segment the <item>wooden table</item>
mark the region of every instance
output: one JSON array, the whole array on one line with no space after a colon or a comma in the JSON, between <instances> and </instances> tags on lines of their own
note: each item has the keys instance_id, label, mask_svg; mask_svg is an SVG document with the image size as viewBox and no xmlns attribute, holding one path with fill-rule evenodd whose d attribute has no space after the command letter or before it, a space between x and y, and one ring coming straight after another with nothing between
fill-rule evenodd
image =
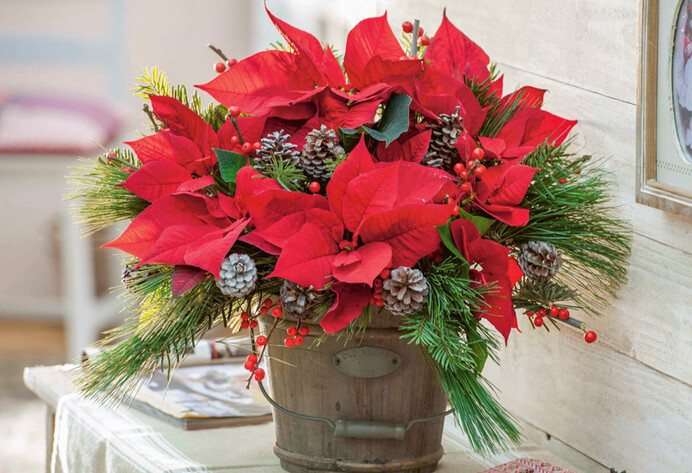
<instances>
[{"instance_id":1,"label":"wooden table","mask_svg":"<svg viewBox=\"0 0 692 473\"><path fill-rule=\"evenodd\" d=\"M192 462L204 465L208 471L217 472L243 471L249 473L283 473L272 450L274 439L274 424L270 423L260 425L190 431L183 430L131 408L128 413L160 435L184 457L189 458ZM483 459L472 452L465 438L451 420L445 427L443 442L445 454L437 471L441 473L476 473L498 464L523 456L544 459L567 468L577 470L548 452L531 445L524 445L520 451L509 452L489 459ZM53 441L56 408L61 397L74 393L72 365L25 368L24 383L47 405L46 436L46 447L47 471L50 471L50 463ZM139 471L133 465L132 471Z\"/></svg>"}]
</instances>

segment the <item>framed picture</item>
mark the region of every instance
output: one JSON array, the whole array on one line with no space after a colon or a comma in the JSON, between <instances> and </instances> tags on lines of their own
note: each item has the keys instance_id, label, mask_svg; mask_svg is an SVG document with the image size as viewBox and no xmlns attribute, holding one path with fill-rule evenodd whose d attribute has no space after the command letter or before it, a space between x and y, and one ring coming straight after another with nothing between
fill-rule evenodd
<instances>
[{"instance_id":1,"label":"framed picture","mask_svg":"<svg viewBox=\"0 0 692 473\"><path fill-rule=\"evenodd\" d=\"M692 216L692 0L643 0L641 76L637 118L638 124L637 202L684 215Z\"/></svg>"}]
</instances>

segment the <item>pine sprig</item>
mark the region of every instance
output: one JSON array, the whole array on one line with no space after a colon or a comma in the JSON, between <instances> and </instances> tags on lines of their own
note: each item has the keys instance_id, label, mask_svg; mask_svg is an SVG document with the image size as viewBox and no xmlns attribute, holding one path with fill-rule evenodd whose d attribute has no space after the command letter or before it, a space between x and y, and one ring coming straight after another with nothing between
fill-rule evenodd
<instances>
[{"instance_id":1,"label":"pine sprig","mask_svg":"<svg viewBox=\"0 0 692 473\"><path fill-rule=\"evenodd\" d=\"M457 421L467 434L475 450L482 453L491 453L504 449L510 443L518 442L520 435L510 415L501 407L493 396L492 387L481 377L478 368L480 352L497 361L496 353L498 342L494 335L472 315L481 308L484 295L492 291L492 287L472 287L471 282L459 276L459 265L451 258L430 269L426 276L429 289L427 313L415 314L406 318L400 328L405 333L401 336L420 346L430 361L430 365L447 395Z\"/></svg>"},{"instance_id":2,"label":"pine sprig","mask_svg":"<svg viewBox=\"0 0 692 473\"><path fill-rule=\"evenodd\" d=\"M598 162L594 162L591 156L573 157L567 153L565 145L557 147L545 143L523 159L523 164L539 168L522 205L530 210L529 223L523 227L513 227L497 222L486 235L505 245L520 245L532 240L544 241L554 245L563 252L563 265L555 281L575 290L574 303L595 314L608 305L607 298L614 295L626 281L627 265L631 250L631 231L628 224L615 216L617 211L611 202L609 187L610 175Z\"/></svg>"},{"instance_id":3,"label":"pine sprig","mask_svg":"<svg viewBox=\"0 0 692 473\"><path fill-rule=\"evenodd\" d=\"M305 192L308 185L308 180L303 170L296 164L289 161L278 158L273 153L270 157L270 161L263 171L265 176L276 180L286 190L298 192Z\"/></svg>"},{"instance_id":4,"label":"pine sprig","mask_svg":"<svg viewBox=\"0 0 692 473\"><path fill-rule=\"evenodd\" d=\"M489 69L489 77L481 81L476 77L464 77L466 85L471 88L472 92L483 108L496 105L500 99L496 90L494 90L494 83L496 80L498 75L497 64L490 64Z\"/></svg>"},{"instance_id":5,"label":"pine sprig","mask_svg":"<svg viewBox=\"0 0 692 473\"><path fill-rule=\"evenodd\" d=\"M529 311L535 311L539 309L557 305L561 308L574 308L576 307L568 305L579 297L577 291L565 285L555 281L543 281L535 280L525 277L515 286L512 296L512 300L516 309L525 309Z\"/></svg>"},{"instance_id":6,"label":"pine sprig","mask_svg":"<svg viewBox=\"0 0 692 473\"><path fill-rule=\"evenodd\" d=\"M74 201L71 207L71 212L87 236L121 221L133 219L150 204L123 187L115 187L127 179L131 174L123 170L123 163L128 163L132 168L136 168L141 164L133 153L127 150L115 150L115 156L120 162L110 159L106 154L94 159L81 159L82 166L72 168L72 173L68 178L69 191L65 199Z\"/></svg>"}]
</instances>

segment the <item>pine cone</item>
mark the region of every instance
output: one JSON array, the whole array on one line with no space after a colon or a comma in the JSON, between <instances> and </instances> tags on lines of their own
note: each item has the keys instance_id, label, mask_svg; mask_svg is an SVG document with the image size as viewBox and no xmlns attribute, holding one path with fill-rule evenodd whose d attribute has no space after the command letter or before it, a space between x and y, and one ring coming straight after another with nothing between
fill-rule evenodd
<instances>
[{"instance_id":1,"label":"pine cone","mask_svg":"<svg viewBox=\"0 0 692 473\"><path fill-rule=\"evenodd\" d=\"M293 164L299 164L300 160L300 154L296 149L298 145L286 141L291 138L289 134L284 134L284 130L280 130L269 134L260 140L262 146L257 152L253 161L255 169L263 173L265 173L272 168L272 158L278 161L288 161Z\"/></svg>"},{"instance_id":2,"label":"pine cone","mask_svg":"<svg viewBox=\"0 0 692 473\"><path fill-rule=\"evenodd\" d=\"M122 270L121 277L121 281L124 286L129 287L130 284L132 279L132 274L136 263L129 263L124 265Z\"/></svg>"},{"instance_id":3,"label":"pine cone","mask_svg":"<svg viewBox=\"0 0 692 473\"><path fill-rule=\"evenodd\" d=\"M326 180L329 176L329 170L324 161L335 158L344 154L344 150L339 144L339 138L336 132L332 129L327 129L326 125L321 125L320 129L314 129L306 135L306 142L302 150L301 157L301 166L308 175L317 180Z\"/></svg>"},{"instance_id":4,"label":"pine cone","mask_svg":"<svg viewBox=\"0 0 692 473\"><path fill-rule=\"evenodd\" d=\"M216 284L224 295L237 298L245 296L254 290L257 279L257 269L255 263L248 255L242 254L231 254L224 259L221 265L220 277L216 282Z\"/></svg>"},{"instance_id":5,"label":"pine cone","mask_svg":"<svg viewBox=\"0 0 692 473\"><path fill-rule=\"evenodd\" d=\"M425 156L423 157L422 164L438 168L444 169L451 172L454 164L458 159L459 155L455 147L460 135L463 130L463 126L459 118L459 107L457 107L453 115L441 114L438 116L440 123L429 124L427 128L432 130L430 144Z\"/></svg>"},{"instance_id":6,"label":"pine cone","mask_svg":"<svg viewBox=\"0 0 692 473\"><path fill-rule=\"evenodd\" d=\"M402 266L391 271L390 277L384 281L383 286L382 296L385 308L395 315L404 316L414 314L423 308L427 300L428 290L427 283L425 278L420 270Z\"/></svg>"},{"instance_id":7,"label":"pine cone","mask_svg":"<svg viewBox=\"0 0 692 473\"><path fill-rule=\"evenodd\" d=\"M312 304L321 301L321 296L319 292L314 290L312 286L306 288L290 281L286 280L281 288L280 292L282 307L287 311L290 316L297 318L311 318L311 313L307 310Z\"/></svg>"},{"instance_id":8,"label":"pine cone","mask_svg":"<svg viewBox=\"0 0 692 473\"><path fill-rule=\"evenodd\" d=\"M530 241L522 246L517 261L526 276L532 279L548 281L553 278L559 269L562 263L562 254L555 246L549 243L541 241Z\"/></svg>"}]
</instances>

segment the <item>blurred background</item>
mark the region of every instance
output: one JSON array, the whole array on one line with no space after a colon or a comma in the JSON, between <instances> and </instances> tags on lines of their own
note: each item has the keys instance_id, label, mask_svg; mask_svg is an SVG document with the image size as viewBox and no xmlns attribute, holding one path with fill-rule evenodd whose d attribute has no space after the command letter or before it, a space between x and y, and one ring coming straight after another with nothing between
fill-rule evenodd
<instances>
[{"instance_id":1,"label":"blurred background","mask_svg":"<svg viewBox=\"0 0 692 473\"><path fill-rule=\"evenodd\" d=\"M22 370L26 365L67 363L80 355L83 346L97 339L101 331L120 324L125 318L111 289L120 282L120 263L113 251L97 249L114 235L100 234L84 239L71 222L64 196L69 167L79 164L78 156L91 157L126 140L136 139L145 128L140 99L132 96L135 78L141 75L142 68L156 66L166 72L172 84L185 84L189 89L214 77L213 64L220 59L205 45L212 42L229 56L241 59L280 39L259 1L209 0L202 3L178 0L0 0L0 248L4 270L0 272L0 423L7 439L0 443L0 473L43 471L44 431L42 405L22 384ZM375 14L375 3L363 0L344 2L276 0L269 3L275 14L344 50L346 33L358 20Z\"/></svg>"}]
</instances>

